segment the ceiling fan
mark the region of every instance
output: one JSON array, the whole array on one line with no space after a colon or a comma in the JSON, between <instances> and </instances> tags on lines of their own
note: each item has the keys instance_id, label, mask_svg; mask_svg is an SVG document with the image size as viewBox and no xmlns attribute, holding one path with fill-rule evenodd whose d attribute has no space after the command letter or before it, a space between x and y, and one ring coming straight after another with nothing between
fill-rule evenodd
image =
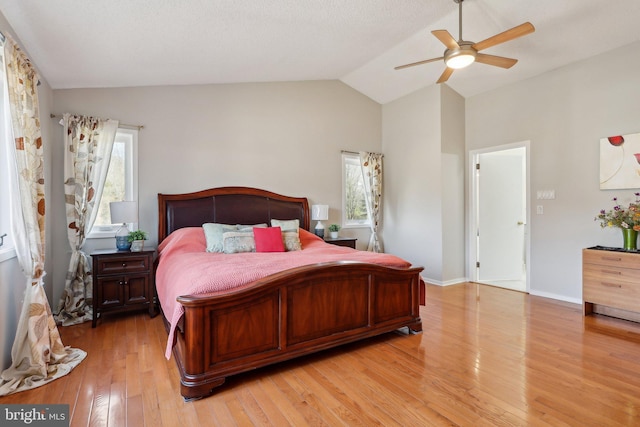
<instances>
[{"instance_id":1,"label":"ceiling fan","mask_svg":"<svg viewBox=\"0 0 640 427\"><path fill-rule=\"evenodd\" d=\"M442 83L447 81L455 69L460 69L470 65L474 62L482 63L507 69L518 63L516 59L479 53L480 51L531 33L535 31L534 26L529 22L517 26L477 43L466 41L462 39L462 2L465 0L452 0L459 5L459 38L457 42L447 30L435 30L431 33L447 47L442 57L428 59L395 67L394 69L398 70L427 63L444 60L446 68L436 83Z\"/></svg>"}]
</instances>

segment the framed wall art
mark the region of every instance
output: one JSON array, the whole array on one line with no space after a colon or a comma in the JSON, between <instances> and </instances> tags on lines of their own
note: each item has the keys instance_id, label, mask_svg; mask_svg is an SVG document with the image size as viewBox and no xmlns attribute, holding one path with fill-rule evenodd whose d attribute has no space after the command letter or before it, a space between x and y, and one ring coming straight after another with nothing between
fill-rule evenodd
<instances>
[{"instance_id":1,"label":"framed wall art","mask_svg":"<svg viewBox=\"0 0 640 427\"><path fill-rule=\"evenodd\" d=\"M640 133L624 135L616 135L600 139L600 189L627 189L640 188Z\"/></svg>"}]
</instances>

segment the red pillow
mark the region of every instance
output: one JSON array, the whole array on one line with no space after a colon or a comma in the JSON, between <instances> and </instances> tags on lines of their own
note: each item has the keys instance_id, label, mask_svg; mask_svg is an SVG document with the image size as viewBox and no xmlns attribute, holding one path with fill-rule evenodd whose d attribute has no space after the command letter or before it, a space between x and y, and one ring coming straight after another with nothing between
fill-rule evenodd
<instances>
[{"instance_id":1,"label":"red pillow","mask_svg":"<svg viewBox=\"0 0 640 427\"><path fill-rule=\"evenodd\" d=\"M281 227L274 227L262 228L254 227L253 229L256 251L257 252L284 252L285 250L282 236Z\"/></svg>"}]
</instances>

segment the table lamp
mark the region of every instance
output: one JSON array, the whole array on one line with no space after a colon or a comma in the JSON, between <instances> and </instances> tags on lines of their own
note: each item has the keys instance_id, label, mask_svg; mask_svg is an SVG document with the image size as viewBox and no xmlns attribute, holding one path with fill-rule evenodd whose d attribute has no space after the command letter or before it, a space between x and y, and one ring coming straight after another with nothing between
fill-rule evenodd
<instances>
[{"instance_id":1,"label":"table lamp","mask_svg":"<svg viewBox=\"0 0 640 427\"><path fill-rule=\"evenodd\" d=\"M312 209L311 220L318 221L314 231L317 236L324 238L324 226L321 221L325 221L329 219L328 218L329 206L327 205L312 205Z\"/></svg>"},{"instance_id":2,"label":"table lamp","mask_svg":"<svg viewBox=\"0 0 640 427\"><path fill-rule=\"evenodd\" d=\"M137 202L133 201L122 201L118 202L111 202L110 207L111 223L116 224L120 223L122 224L116 232L115 237L117 251L124 251L129 250L131 244L128 240L129 229L127 223L136 223L138 219L137 210Z\"/></svg>"}]
</instances>

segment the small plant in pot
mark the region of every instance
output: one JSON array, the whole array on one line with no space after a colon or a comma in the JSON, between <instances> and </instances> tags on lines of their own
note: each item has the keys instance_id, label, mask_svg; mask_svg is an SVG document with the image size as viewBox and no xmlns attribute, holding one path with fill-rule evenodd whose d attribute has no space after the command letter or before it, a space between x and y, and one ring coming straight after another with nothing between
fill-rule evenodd
<instances>
[{"instance_id":1,"label":"small plant in pot","mask_svg":"<svg viewBox=\"0 0 640 427\"><path fill-rule=\"evenodd\" d=\"M337 224L331 224L328 229L330 233L330 237L336 239L334 238L338 238L338 233L341 227Z\"/></svg>"},{"instance_id":2,"label":"small plant in pot","mask_svg":"<svg viewBox=\"0 0 640 427\"><path fill-rule=\"evenodd\" d=\"M128 236L128 240L131 244L131 251L136 252L142 251L144 247L144 242L147 238L147 233L141 230L137 230L135 231L131 231Z\"/></svg>"}]
</instances>

